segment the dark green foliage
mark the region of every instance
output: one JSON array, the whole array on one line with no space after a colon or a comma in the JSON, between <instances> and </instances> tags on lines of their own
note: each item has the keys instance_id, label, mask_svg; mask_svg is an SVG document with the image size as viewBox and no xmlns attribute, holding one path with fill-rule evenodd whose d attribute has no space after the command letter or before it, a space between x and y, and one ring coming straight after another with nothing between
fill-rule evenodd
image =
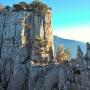
<instances>
[{"instance_id":1,"label":"dark green foliage","mask_svg":"<svg viewBox=\"0 0 90 90\"><path fill-rule=\"evenodd\" d=\"M88 41L86 44L88 50L89 48L90 50L90 45Z\"/></svg>"},{"instance_id":2,"label":"dark green foliage","mask_svg":"<svg viewBox=\"0 0 90 90\"><path fill-rule=\"evenodd\" d=\"M5 6L5 9L9 11L11 8L10 6Z\"/></svg>"},{"instance_id":3,"label":"dark green foliage","mask_svg":"<svg viewBox=\"0 0 90 90\"><path fill-rule=\"evenodd\" d=\"M35 1L29 4L25 2L21 2L17 4L14 4L12 8L13 12L14 11L18 11L22 10L27 11L31 10L34 11L38 11L40 13L45 14L49 8L51 11L51 8L50 8L46 5L41 2L37 2ZM10 6L6 6L4 9L8 10L8 12L11 8ZM2 9L4 8L0 8L0 11L2 11Z\"/></svg>"},{"instance_id":4,"label":"dark green foliage","mask_svg":"<svg viewBox=\"0 0 90 90\"><path fill-rule=\"evenodd\" d=\"M56 82L53 86L51 90L55 90L53 89L58 90L59 90L58 82Z\"/></svg>"},{"instance_id":5,"label":"dark green foliage","mask_svg":"<svg viewBox=\"0 0 90 90\"><path fill-rule=\"evenodd\" d=\"M14 4L13 7L13 11L26 10L28 9L28 4L24 2L20 2L19 4Z\"/></svg>"},{"instance_id":6,"label":"dark green foliage","mask_svg":"<svg viewBox=\"0 0 90 90\"><path fill-rule=\"evenodd\" d=\"M46 13L46 11L50 8L48 6L40 2L34 2L36 1L32 2L33 3L29 4L29 8L32 9L38 9L38 10L42 12L40 13L44 13L42 14Z\"/></svg>"},{"instance_id":7,"label":"dark green foliage","mask_svg":"<svg viewBox=\"0 0 90 90\"><path fill-rule=\"evenodd\" d=\"M79 70L75 68L73 69L74 73L74 74L78 74L79 75L80 74L80 70Z\"/></svg>"}]
</instances>

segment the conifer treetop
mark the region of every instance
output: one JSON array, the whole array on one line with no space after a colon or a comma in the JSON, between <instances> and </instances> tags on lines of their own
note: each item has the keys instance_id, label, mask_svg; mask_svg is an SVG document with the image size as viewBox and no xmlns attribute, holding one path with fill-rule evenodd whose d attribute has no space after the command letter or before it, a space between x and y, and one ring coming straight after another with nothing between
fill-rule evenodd
<instances>
[{"instance_id":1,"label":"conifer treetop","mask_svg":"<svg viewBox=\"0 0 90 90\"><path fill-rule=\"evenodd\" d=\"M40 0L34 0L32 1L38 2L42 1Z\"/></svg>"}]
</instances>

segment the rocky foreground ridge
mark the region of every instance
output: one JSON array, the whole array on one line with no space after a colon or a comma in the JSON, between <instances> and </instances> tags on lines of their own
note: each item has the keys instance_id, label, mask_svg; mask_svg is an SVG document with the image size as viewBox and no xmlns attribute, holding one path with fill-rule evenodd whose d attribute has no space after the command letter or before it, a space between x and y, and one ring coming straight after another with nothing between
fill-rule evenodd
<instances>
[{"instance_id":1,"label":"rocky foreground ridge","mask_svg":"<svg viewBox=\"0 0 90 90\"><path fill-rule=\"evenodd\" d=\"M80 47L78 47L77 56L77 58L70 61L66 61L61 64L58 64L54 63L53 50L53 37L51 19L51 12L50 8L40 9L42 6L42 4L32 3L28 10L24 7L18 9L14 7L18 6L17 5L10 9L1 11L0 14L0 90L90 90L90 45L88 42L87 47L87 51L85 56L84 56L82 51L81 51ZM42 10L46 10L43 13ZM40 8L37 7L41 6L40 7Z\"/></svg>"},{"instance_id":2,"label":"rocky foreground ridge","mask_svg":"<svg viewBox=\"0 0 90 90\"><path fill-rule=\"evenodd\" d=\"M87 53L85 58L84 58L83 54L80 48L78 46L78 54L77 59L73 59L72 61L63 62L62 64L56 64L42 65L37 65L33 64L33 65L29 62L23 64L19 59L19 58L12 60L13 59L8 59L4 61L4 59L2 60L0 60L0 90L89 90L90 88L90 58L88 57L88 60L85 59L86 57L87 59ZM89 57L90 55L90 53L88 53Z\"/></svg>"}]
</instances>

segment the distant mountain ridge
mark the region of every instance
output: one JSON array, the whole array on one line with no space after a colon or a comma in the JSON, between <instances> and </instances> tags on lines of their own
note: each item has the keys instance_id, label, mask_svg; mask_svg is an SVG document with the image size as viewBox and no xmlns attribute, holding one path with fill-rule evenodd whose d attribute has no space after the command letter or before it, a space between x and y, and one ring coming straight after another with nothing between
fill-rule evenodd
<instances>
[{"instance_id":1,"label":"distant mountain ridge","mask_svg":"<svg viewBox=\"0 0 90 90\"><path fill-rule=\"evenodd\" d=\"M75 58L77 53L77 46L80 46L84 54L85 54L86 50L86 44L84 42L72 40L61 38L57 36L54 36L54 53L56 53L57 50L60 44L64 46L66 48L70 48L71 50L71 57ZM57 54L55 54L55 55L56 55Z\"/></svg>"}]
</instances>

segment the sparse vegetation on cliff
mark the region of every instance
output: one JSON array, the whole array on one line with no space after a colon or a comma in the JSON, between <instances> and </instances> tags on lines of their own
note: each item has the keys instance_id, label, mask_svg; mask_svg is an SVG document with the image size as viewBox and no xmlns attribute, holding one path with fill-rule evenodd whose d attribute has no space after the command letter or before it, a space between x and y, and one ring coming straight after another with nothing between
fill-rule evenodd
<instances>
[{"instance_id":1,"label":"sparse vegetation on cliff","mask_svg":"<svg viewBox=\"0 0 90 90\"><path fill-rule=\"evenodd\" d=\"M24 2L20 2L19 4L14 4L13 7L13 11L26 10L28 9L28 4Z\"/></svg>"},{"instance_id":2,"label":"sparse vegetation on cliff","mask_svg":"<svg viewBox=\"0 0 90 90\"><path fill-rule=\"evenodd\" d=\"M56 62L59 63L63 63L65 61L69 60L70 56L70 49L68 47L65 51L64 48L64 46L62 45L61 44L57 51L56 56Z\"/></svg>"},{"instance_id":3,"label":"sparse vegetation on cliff","mask_svg":"<svg viewBox=\"0 0 90 90\"><path fill-rule=\"evenodd\" d=\"M19 4L14 4L13 7L13 11L25 10L28 11L34 9L32 10L36 10L36 9L40 11L41 13L45 14L49 8L51 11L51 7L50 9L46 4L41 3L43 2L38 2L34 1L33 2L29 4L24 2L20 2Z\"/></svg>"},{"instance_id":4,"label":"sparse vegetation on cliff","mask_svg":"<svg viewBox=\"0 0 90 90\"><path fill-rule=\"evenodd\" d=\"M51 9L49 7L41 2L34 2L36 1L32 2L33 3L29 4L29 9L33 9L31 8L36 9L38 10L42 12L40 13L46 13L48 9Z\"/></svg>"}]
</instances>

